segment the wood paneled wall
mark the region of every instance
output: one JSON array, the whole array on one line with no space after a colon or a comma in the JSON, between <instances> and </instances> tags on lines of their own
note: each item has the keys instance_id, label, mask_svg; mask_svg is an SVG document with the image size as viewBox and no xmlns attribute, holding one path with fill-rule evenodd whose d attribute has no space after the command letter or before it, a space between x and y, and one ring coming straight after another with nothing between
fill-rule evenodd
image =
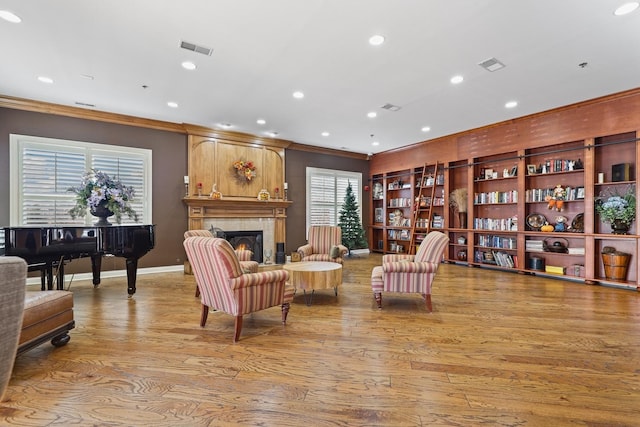
<instances>
[{"instance_id":1,"label":"wood paneled wall","mask_svg":"<svg viewBox=\"0 0 640 427\"><path fill-rule=\"evenodd\" d=\"M208 195L212 190L213 184L224 196L239 197L256 197L261 189L267 189L273 197L276 187L282 192L285 179L285 159L284 148L265 145L250 145L245 143L195 135L189 135L188 151L190 195L197 195L197 183L203 183L203 194ZM250 181L238 174L233 164L239 160L252 162L255 167L255 177Z\"/></svg>"},{"instance_id":2,"label":"wood paneled wall","mask_svg":"<svg viewBox=\"0 0 640 427\"><path fill-rule=\"evenodd\" d=\"M371 174L383 173L387 171L406 169L437 161L449 162L461 159L469 159L522 149L541 147L554 144L634 131L640 127L640 88L624 92L532 115L415 144L399 149L376 154L371 159ZM456 149L450 150L453 145Z\"/></svg>"}]
</instances>

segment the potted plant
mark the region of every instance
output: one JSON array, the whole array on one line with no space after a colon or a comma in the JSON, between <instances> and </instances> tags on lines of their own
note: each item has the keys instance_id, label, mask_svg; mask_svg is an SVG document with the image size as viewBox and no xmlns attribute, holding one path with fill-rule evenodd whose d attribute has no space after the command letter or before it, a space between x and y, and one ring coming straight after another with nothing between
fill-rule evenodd
<instances>
[{"instance_id":1,"label":"potted plant","mask_svg":"<svg viewBox=\"0 0 640 427\"><path fill-rule=\"evenodd\" d=\"M460 224L460 228L467 228L467 199L468 193L466 188L459 188L452 191L450 195L449 205L458 213Z\"/></svg>"},{"instance_id":2,"label":"potted plant","mask_svg":"<svg viewBox=\"0 0 640 427\"><path fill-rule=\"evenodd\" d=\"M636 202L635 185L629 185L623 193L620 193L616 190L606 192L597 197L595 203L595 209L600 218L603 222L610 223L613 234L626 234L635 218L636 212Z\"/></svg>"}]
</instances>

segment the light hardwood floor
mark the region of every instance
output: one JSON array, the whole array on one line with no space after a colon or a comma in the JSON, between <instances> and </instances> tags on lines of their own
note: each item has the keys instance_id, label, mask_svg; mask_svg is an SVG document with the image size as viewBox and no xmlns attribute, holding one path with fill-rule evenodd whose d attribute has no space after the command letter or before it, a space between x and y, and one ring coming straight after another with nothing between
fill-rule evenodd
<instances>
[{"instance_id":1,"label":"light hardwood floor","mask_svg":"<svg viewBox=\"0 0 640 427\"><path fill-rule=\"evenodd\" d=\"M278 306L246 317L239 343L232 343L234 319L223 313L211 313L206 328L199 328L200 302L194 296L194 277L176 273L139 276L136 296L127 299L125 278L107 279L95 290L89 282L73 282L76 327L67 346L57 349L45 344L17 358L6 401L0 404L0 425L30 426L209 426L227 425L266 426L640 426L640 296L639 292L442 264L433 287L433 314L427 314L420 295L383 294L383 310L376 309L369 282L371 268L380 262L379 254L345 261L344 282L336 299L332 290L317 291L311 307L305 305L301 293L295 297L286 327L281 326Z\"/></svg>"}]
</instances>

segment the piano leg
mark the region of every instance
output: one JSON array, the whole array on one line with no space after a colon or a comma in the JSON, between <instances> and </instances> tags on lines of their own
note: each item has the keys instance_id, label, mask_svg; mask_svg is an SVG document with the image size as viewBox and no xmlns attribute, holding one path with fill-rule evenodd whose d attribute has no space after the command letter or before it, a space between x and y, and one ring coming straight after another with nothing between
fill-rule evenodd
<instances>
[{"instance_id":1,"label":"piano leg","mask_svg":"<svg viewBox=\"0 0 640 427\"><path fill-rule=\"evenodd\" d=\"M53 265L52 263L48 263L46 268L47 284L47 289L49 290L53 290Z\"/></svg>"},{"instance_id":2,"label":"piano leg","mask_svg":"<svg viewBox=\"0 0 640 427\"><path fill-rule=\"evenodd\" d=\"M136 280L137 272L138 258L126 258L127 279L128 283L128 294L130 298L136 291Z\"/></svg>"},{"instance_id":3,"label":"piano leg","mask_svg":"<svg viewBox=\"0 0 640 427\"><path fill-rule=\"evenodd\" d=\"M64 290L64 261L61 261L58 266L57 271L57 275L56 279L57 283L57 290Z\"/></svg>"},{"instance_id":4,"label":"piano leg","mask_svg":"<svg viewBox=\"0 0 640 427\"><path fill-rule=\"evenodd\" d=\"M99 254L95 255L91 255L91 263L92 267L93 283L94 287L97 287L100 283L101 279L100 278L101 266L102 256Z\"/></svg>"}]
</instances>

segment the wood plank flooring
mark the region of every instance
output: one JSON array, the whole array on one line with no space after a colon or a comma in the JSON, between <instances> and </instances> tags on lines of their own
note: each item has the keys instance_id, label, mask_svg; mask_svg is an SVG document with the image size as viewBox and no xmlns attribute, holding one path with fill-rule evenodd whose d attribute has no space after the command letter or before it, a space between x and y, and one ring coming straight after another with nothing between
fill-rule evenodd
<instances>
[{"instance_id":1,"label":"wood plank flooring","mask_svg":"<svg viewBox=\"0 0 640 427\"><path fill-rule=\"evenodd\" d=\"M376 309L369 278L372 267L381 263L379 254L345 260L343 284L336 299L332 289L315 292L312 306L306 306L301 292L295 297L286 327L281 325L278 306L246 317L239 343L232 343L234 318L222 313L211 313L206 328L199 328L200 302L194 296L194 278L178 273L139 276L136 296L127 299L125 278L105 279L96 290L89 282L73 282L76 327L67 346L58 349L46 344L18 357L5 402L0 403L0 426L493 426L640 426L640 296L639 292L442 264L433 287L433 313L427 314L420 295L383 294L383 310Z\"/></svg>"}]
</instances>

